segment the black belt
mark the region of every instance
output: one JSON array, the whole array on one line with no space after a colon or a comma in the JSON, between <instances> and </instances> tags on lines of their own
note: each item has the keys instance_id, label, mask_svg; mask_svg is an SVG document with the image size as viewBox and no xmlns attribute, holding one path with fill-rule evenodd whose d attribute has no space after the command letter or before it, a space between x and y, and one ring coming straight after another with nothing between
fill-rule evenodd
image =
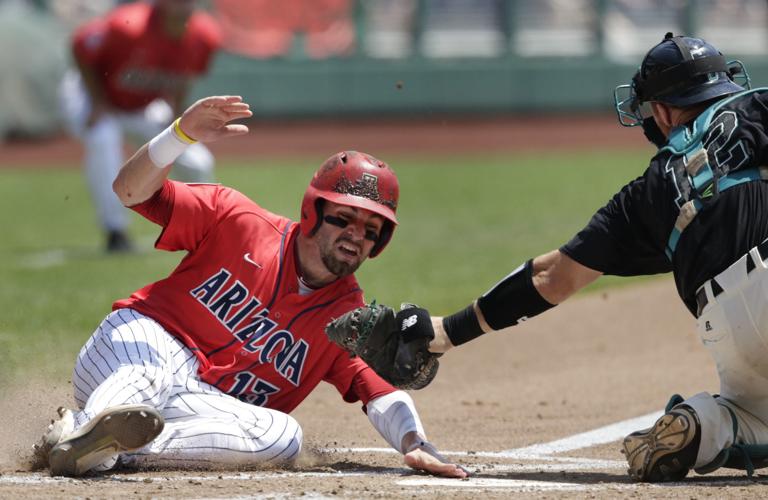
<instances>
[{"instance_id":1,"label":"black belt","mask_svg":"<svg viewBox=\"0 0 768 500\"><path fill-rule=\"evenodd\" d=\"M698 290L695 297L697 306L697 312L696 316L699 317L708 303L709 300L706 293L705 287L703 284ZM756 246L761 259L765 260L768 256L768 239ZM715 278L708 280L711 285L713 297L716 297L722 293L723 289L717 282ZM753 260L751 254L747 253L746 266L747 274L751 273L757 266Z\"/></svg>"}]
</instances>

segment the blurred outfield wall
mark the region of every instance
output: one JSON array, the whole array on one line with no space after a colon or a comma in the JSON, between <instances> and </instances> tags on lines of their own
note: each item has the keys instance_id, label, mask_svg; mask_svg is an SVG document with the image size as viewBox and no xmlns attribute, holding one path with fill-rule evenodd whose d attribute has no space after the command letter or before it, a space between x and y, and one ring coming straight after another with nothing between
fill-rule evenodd
<instances>
[{"instance_id":1,"label":"blurred outfield wall","mask_svg":"<svg viewBox=\"0 0 768 500\"><path fill-rule=\"evenodd\" d=\"M259 42L269 37L255 33L249 42L248 31L256 15L243 15L242 5L270 4L269 0L215 0L211 2L226 26L231 52L218 58L213 72L196 90L197 95L226 91L244 95L262 116L287 116L364 114L487 113L612 111L612 88L629 80L647 50L660 41L666 31L702 36L717 45L728 57L743 59L757 83L768 82L768 3L764 0L299 0L290 3L303 6L303 16L286 8L283 21L292 22L298 29L264 52ZM318 26L306 19L325 19Z\"/></svg>"},{"instance_id":2,"label":"blurred outfield wall","mask_svg":"<svg viewBox=\"0 0 768 500\"><path fill-rule=\"evenodd\" d=\"M225 50L216 57L210 74L195 86L192 97L221 93L242 94L261 117L334 117L346 115L438 115L442 113L603 112L612 110L612 89L618 84L627 83L646 51L669 31L697 35L709 40L731 58L743 59L756 85L768 84L768 3L764 0L207 0L200 3L221 21L225 37ZM68 59L68 35L76 24L112 6L117 0L0 0L0 57L4 70L0 76L0 137L15 129L30 134L56 129L55 87ZM27 106L31 93L38 96L36 104ZM36 58L27 56L30 47L35 47Z\"/></svg>"}]
</instances>

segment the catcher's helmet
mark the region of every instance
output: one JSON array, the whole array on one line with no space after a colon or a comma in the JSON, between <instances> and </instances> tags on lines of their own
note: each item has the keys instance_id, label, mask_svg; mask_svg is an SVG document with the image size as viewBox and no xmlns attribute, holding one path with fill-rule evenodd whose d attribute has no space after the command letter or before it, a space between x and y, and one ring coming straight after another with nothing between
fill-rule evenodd
<instances>
[{"instance_id":1,"label":"catcher's helmet","mask_svg":"<svg viewBox=\"0 0 768 500\"><path fill-rule=\"evenodd\" d=\"M675 36L669 31L660 43L650 49L644 58L630 85L624 85L617 87L614 95L620 122L624 125L632 126L649 117L649 110L641 108L643 104L654 101L680 107L689 106L732 94L749 88L749 77L741 61L727 62L722 54L713 46L702 39L684 36ZM620 91L629 89L629 95L625 98L619 97ZM739 76L744 82L744 88L733 80Z\"/></svg>"},{"instance_id":2,"label":"catcher's helmet","mask_svg":"<svg viewBox=\"0 0 768 500\"><path fill-rule=\"evenodd\" d=\"M390 240L397 221L395 214L399 196L399 184L394 171L384 162L364 153L353 151L344 151L336 154L327 159L315 173L305 193L301 207L301 231L308 236L314 234L322 223L323 200L345 205L365 209L380 215L385 219L378 238L369 256L374 257L380 253Z\"/></svg>"}]
</instances>

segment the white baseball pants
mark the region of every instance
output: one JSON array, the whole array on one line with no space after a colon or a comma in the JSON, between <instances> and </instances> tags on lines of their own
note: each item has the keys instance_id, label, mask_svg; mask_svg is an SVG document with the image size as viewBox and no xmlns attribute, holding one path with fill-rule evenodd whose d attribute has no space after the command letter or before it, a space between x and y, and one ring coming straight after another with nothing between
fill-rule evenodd
<instances>
[{"instance_id":1,"label":"white baseball pants","mask_svg":"<svg viewBox=\"0 0 768 500\"><path fill-rule=\"evenodd\" d=\"M129 141L139 145L147 142L170 124L174 117L171 107L164 100L156 100L137 112L112 112L104 115L91 128L85 126L91 110L91 101L78 71L69 71L60 85L59 94L62 116L67 130L81 141L84 147L84 166L89 188L102 226L107 230L124 230L128 224L128 213L112 190L112 183L124 161L123 140L125 136ZM184 182L211 182L213 178L214 157L202 143L196 143L189 147L174 163L173 177Z\"/></svg>"},{"instance_id":2,"label":"white baseball pants","mask_svg":"<svg viewBox=\"0 0 768 500\"><path fill-rule=\"evenodd\" d=\"M724 291L714 297L711 280L704 285L704 290L707 295L707 303L698 319L697 326L700 338L715 360L720 380L720 395L716 398L707 393L701 393L683 402L695 410L701 422L701 443L695 467L701 467L710 463L720 451L734 444L768 444L768 265L765 261L768 257L760 255L756 247L714 278ZM747 259L751 259L756 266L748 273ZM731 413L736 417L737 431L734 436L734 424Z\"/></svg>"},{"instance_id":3,"label":"white baseball pants","mask_svg":"<svg viewBox=\"0 0 768 500\"><path fill-rule=\"evenodd\" d=\"M128 403L149 405L159 410L165 421L164 431L144 449L120 456L122 464L130 466L175 466L238 465L271 463L290 463L299 455L302 443L302 430L296 420L287 414L243 402L200 380L197 375L198 361L190 351L155 321L131 309L121 309L108 315L80 351L73 375L74 397L80 410L74 414L77 429L107 407ZM115 457L96 469L104 470L115 464Z\"/></svg>"}]
</instances>

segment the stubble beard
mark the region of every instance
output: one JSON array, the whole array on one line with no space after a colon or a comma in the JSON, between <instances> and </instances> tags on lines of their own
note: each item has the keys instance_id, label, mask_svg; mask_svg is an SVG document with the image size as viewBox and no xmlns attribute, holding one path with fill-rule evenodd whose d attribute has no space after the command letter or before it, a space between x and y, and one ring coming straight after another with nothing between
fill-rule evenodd
<instances>
[{"instance_id":1,"label":"stubble beard","mask_svg":"<svg viewBox=\"0 0 768 500\"><path fill-rule=\"evenodd\" d=\"M339 278L351 275L360 267L362 260L360 260L356 263L351 263L339 260L333 254L333 246L340 240L338 240L326 250L321 252L321 259L326 268L333 274L339 277Z\"/></svg>"}]
</instances>

